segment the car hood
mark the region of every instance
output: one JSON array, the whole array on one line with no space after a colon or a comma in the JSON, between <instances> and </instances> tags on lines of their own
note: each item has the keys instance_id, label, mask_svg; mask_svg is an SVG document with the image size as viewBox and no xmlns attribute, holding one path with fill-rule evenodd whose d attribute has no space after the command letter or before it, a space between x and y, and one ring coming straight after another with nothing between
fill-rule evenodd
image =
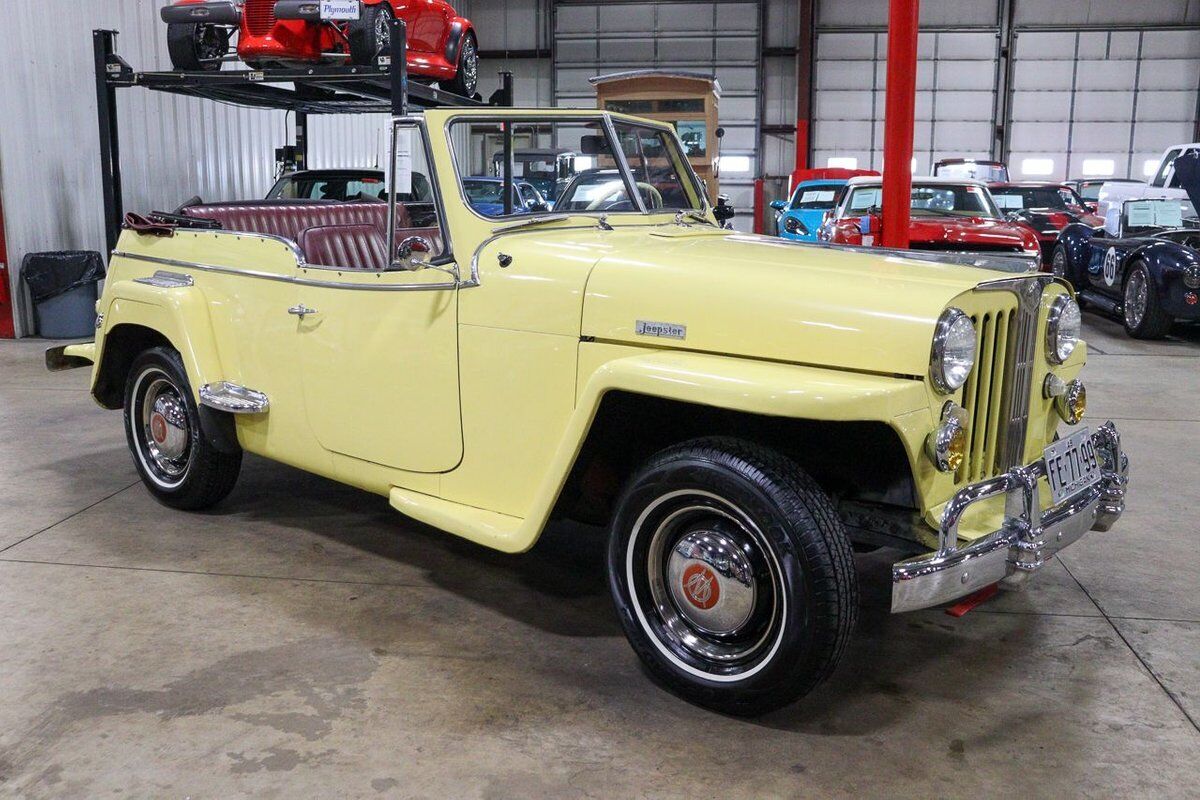
<instances>
[{"instance_id":1,"label":"car hood","mask_svg":"<svg viewBox=\"0 0 1200 800\"><path fill-rule=\"evenodd\" d=\"M581 334L599 341L622 342L657 348L677 348L886 374L924 375L927 371L933 332L938 315L958 296L985 281L1012 277L1005 272L791 243L781 239L694 227L667 225L654 228L620 229L606 234L608 252L595 263L586 287Z\"/></svg>"},{"instance_id":2,"label":"car hood","mask_svg":"<svg viewBox=\"0 0 1200 800\"><path fill-rule=\"evenodd\" d=\"M988 218L970 217L947 217L934 218L912 217L910 223L910 242L928 245L943 245L949 247L960 245L969 250L971 246L1009 247L1028 250L1036 250L1038 246L1035 232L1023 224Z\"/></svg>"}]
</instances>

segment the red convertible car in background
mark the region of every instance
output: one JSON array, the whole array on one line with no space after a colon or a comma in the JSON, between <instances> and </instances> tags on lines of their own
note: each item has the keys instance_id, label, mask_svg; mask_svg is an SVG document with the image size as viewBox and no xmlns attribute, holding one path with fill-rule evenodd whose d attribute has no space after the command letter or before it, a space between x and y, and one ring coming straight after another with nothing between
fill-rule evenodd
<instances>
[{"instance_id":1,"label":"red convertible car in background","mask_svg":"<svg viewBox=\"0 0 1200 800\"><path fill-rule=\"evenodd\" d=\"M1041 248L1043 267L1049 270L1060 231L1069 224L1078 222L1093 227L1103 226L1104 219L1091 212L1082 198L1068 186L1055 183L1020 182L1016 183L994 183L989 185L989 189L999 209L1007 215L1009 219L1022 222L1032 228L1037 234Z\"/></svg>"},{"instance_id":2,"label":"red convertible car in background","mask_svg":"<svg viewBox=\"0 0 1200 800\"><path fill-rule=\"evenodd\" d=\"M161 17L168 25L168 49L173 66L179 70L219 70L230 50L233 33L237 33L237 56L255 68L276 64L327 62L374 66L390 49L390 22L397 17L407 22L407 64L411 77L434 81L459 95L474 96L478 77L478 41L471 21L459 16L446 0L227 0L178 0L162 9Z\"/></svg>"},{"instance_id":3,"label":"red convertible car in background","mask_svg":"<svg viewBox=\"0 0 1200 800\"><path fill-rule=\"evenodd\" d=\"M1033 263L1041 262L1038 237L1034 230L1023 223L1006 219L997 207L986 186L979 181L931 177L913 177L911 198L910 249L949 252L974 252L1026 256ZM831 243L865 246L879 246L878 237L882 224L882 179L878 177L858 177L850 180L838 203L821 229L820 238Z\"/></svg>"}]
</instances>

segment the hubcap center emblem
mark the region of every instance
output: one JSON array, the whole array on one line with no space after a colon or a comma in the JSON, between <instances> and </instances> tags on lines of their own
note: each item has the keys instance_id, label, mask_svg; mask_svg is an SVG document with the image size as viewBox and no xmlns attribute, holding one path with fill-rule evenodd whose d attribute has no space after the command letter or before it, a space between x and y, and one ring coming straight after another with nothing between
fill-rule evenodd
<instances>
[{"instance_id":1,"label":"hubcap center emblem","mask_svg":"<svg viewBox=\"0 0 1200 800\"><path fill-rule=\"evenodd\" d=\"M164 444L167 438L168 429L165 417L161 413L155 412L151 415L150 422L150 428L151 434L156 443L160 446Z\"/></svg>"},{"instance_id":2,"label":"hubcap center emblem","mask_svg":"<svg viewBox=\"0 0 1200 800\"><path fill-rule=\"evenodd\" d=\"M684 597L693 605L702 610L711 609L718 601L720 597L720 584L714 572L704 564L697 563L691 565L685 569L680 579Z\"/></svg>"}]
</instances>

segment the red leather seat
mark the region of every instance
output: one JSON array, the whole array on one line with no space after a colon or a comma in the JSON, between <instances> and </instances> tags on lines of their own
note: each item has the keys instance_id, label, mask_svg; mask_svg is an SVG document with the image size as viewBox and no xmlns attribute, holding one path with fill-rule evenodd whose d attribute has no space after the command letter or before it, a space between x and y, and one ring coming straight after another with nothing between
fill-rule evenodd
<instances>
[{"instance_id":1,"label":"red leather seat","mask_svg":"<svg viewBox=\"0 0 1200 800\"><path fill-rule=\"evenodd\" d=\"M374 225L382 234L386 234L388 207L386 203L312 203L284 203L264 201L260 202L199 205L186 207L182 210L185 215L197 218L213 219L219 222L224 230L280 236L296 242L305 229L313 227L348 225ZM397 205L397 229L411 228L411 220L407 210L401 205Z\"/></svg>"},{"instance_id":2,"label":"red leather seat","mask_svg":"<svg viewBox=\"0 0 1200 800\"><path fill-rule=\"evenodd\" d=\"M310 264L323 266L381 270L387 268L386 239L375 226L367 224L310 227L301 232L298 243Z\"/></svg>"}]
</instances>

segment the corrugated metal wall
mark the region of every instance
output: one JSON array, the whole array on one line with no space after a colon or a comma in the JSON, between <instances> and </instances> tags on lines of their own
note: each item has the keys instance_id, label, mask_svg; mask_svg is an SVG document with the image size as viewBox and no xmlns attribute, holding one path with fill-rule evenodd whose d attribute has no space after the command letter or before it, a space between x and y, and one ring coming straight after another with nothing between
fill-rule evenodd
<instances>
[{"instance_id":1,"label":"corrugated metal wall","mask_svg":"<svg viewBox=\"0 0 1200 800\"><path fill-rule=\"evenodd\" d=\"M3 193L14 294L22 308L24 293L17 290L19 260L28 252L69 249L104 250L104 240L93 64L92 29L119 29L118 52L138 70L169 69L164 29L157 12L166 0L105 0L99 3L70 0L2 0L8 34L0 51L0 189ZM196 193L210 201L263 196L273 181L274 148L290 140L290 127L282 112L251 110L134 89L118 91L125 203L128 210L171 209ZM379 118L363 117L329 117L312 123L312 162L314 166L369 165L380 159ZM18 321L18 335L29 328L27 308Z\"/></svg>"}]
</instances>

